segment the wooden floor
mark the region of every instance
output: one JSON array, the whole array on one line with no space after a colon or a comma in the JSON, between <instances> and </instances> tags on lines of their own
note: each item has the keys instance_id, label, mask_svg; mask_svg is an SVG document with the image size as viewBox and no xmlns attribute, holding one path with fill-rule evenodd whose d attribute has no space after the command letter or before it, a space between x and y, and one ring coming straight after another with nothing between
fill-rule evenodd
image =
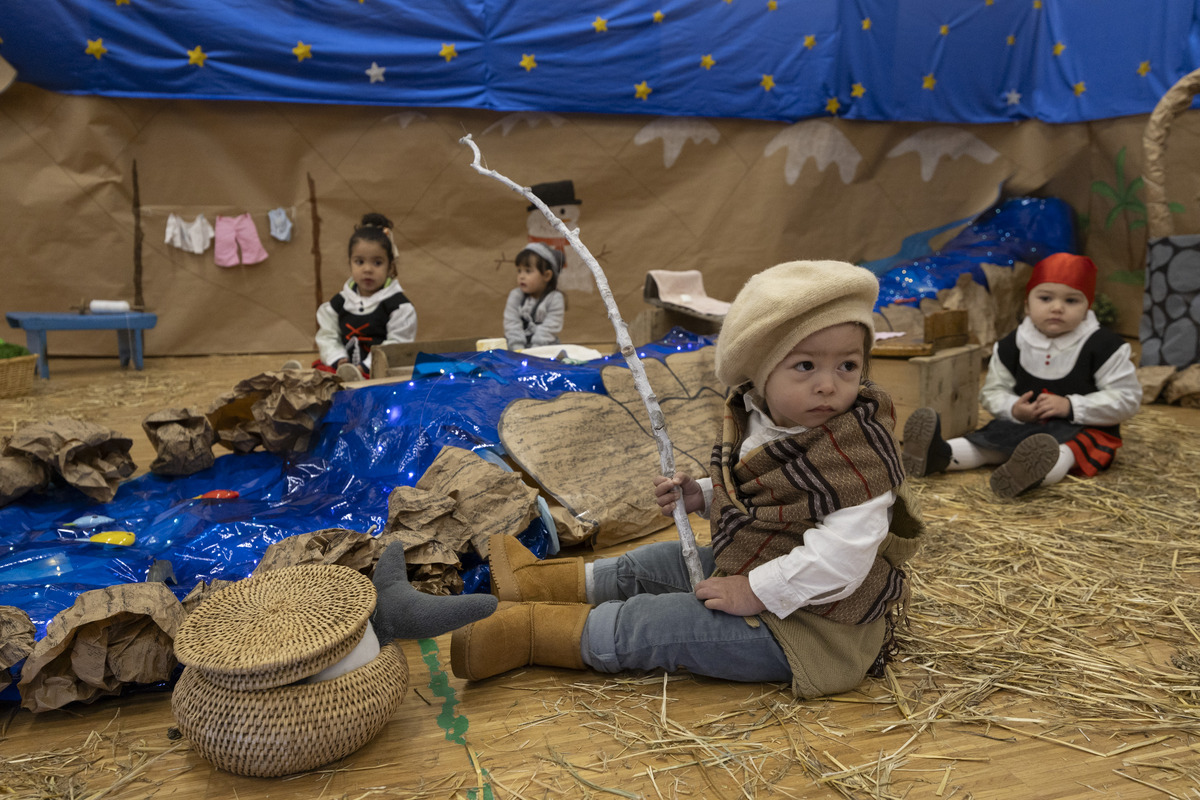
<instances>
[{"instance_id":1,"label":"wooden floor","mask_svg":"<svg viewBox=\"0 0 1200 800\"><path fill-rule=\"evenodd\" d=\"M284 779L245 779L215 770L173 734L169 694L141 694L38 715L11 707L0 710L0 797L52 798L367 798L861 798L1200 798L1200 669L1192 687L1172 676L1168 701L1146 700L1173 655L1179 663L1200 664L1200 622L1178 598L1200 582L1200 558L1188 542L1200 539L1200 523L1183 521L1168 566L1172 574L1186 572L1155 607L1196 636L1182 655L1136 630L1119 643L1084 626L1062 635L1095 639L1096 663L1079 669L1100 671L1105 664L1150 664L1146 685L1119 689L1139 711L1128 719L1077 715L1066 725L1062 704L1082 705L1097 698L1075 698L1065 677L1060 698L1047 694L1036 677L1009 684L1011 674L1037 675L998 664L995 684L950 704L958 676L900 661L889 679L871 680L847 695L800 703L780 684L732 684L688 675L610 676L535 667L471 685L449 675L449 636L403 644L411 675L405 702L374 741L329 769ZM203 408L239 380L279 366L289 355L147 359L144 372L121 370L114 359L51 359L51 380L38 382L32 396L0 402L0 432L24 421L65 414L106 424L134 438L133 457L143 471L154 455L140 429L141 418L160 408L191 405ZM980 476L928 489L924 500L937 521L930 536L951 538L957 516L978 513ZM1010 637L1032 636L1034 627L1068 626L1050 615L1052 602L1033 601ZM1172 411L1180 439L1200 439L1200 411ZM1006 587L988 574L971 600L983 611ZM925 548L931 560L956 544ZM1117 559L1111 570L1139 570ZM918 560L918 575L936 565ZM1177 465L1195 475L1197 463Z\"/></svg>"}]
</instances>

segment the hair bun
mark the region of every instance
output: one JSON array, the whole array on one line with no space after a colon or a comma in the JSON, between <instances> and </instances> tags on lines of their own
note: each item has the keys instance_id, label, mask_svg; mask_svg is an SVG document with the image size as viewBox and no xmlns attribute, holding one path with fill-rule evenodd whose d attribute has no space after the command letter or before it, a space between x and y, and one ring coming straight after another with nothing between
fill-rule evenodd
<instances>
[{"instance_id":1,"label":"hair bun","mask_svg":"<svg viewBox=\"0 0 1200 800\"><path fill-rule=\"evenodd\" d=\"M385 216L381 214L372 212L363 215L360 222L359 227L375 227L389 229L393 227L393 223Z\"/></svg>"}]
</instances>

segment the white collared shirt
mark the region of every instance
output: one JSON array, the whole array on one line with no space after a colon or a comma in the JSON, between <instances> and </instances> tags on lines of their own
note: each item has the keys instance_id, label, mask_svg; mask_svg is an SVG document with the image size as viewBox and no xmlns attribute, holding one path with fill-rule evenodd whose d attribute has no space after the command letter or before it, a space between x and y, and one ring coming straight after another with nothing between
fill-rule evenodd
<instances>
[{"instance_id":1,"label":"white collared shirt","mask_svg":"<svg viewBox=\"0 0 1200 800\"><path fill-rule=\"evenodd\" d=\"M747 574L752 590L772 613L784 618L802 606L830 602L848 597L859 587L869 571L880 546L889 531L895 492L889 491L862 504L837 510L822 519L804 534L804 542L785 555L754 568ZM804 426L785 428L777 427L748 393L744 397L749 417L747 429L739 456L772 441L807 431ZM704 493L704 516L708 515L712 499L712 480L706 476L698 481Z\"/></svg>"}]
</instances>

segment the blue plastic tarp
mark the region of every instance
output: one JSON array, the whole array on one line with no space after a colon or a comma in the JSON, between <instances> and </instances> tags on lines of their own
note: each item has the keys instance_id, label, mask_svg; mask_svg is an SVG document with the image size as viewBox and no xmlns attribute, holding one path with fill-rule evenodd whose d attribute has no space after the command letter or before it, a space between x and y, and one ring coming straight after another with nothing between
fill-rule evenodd
<instances>
[{"instance_id":1,"label":"blue plastic tarp","mask_svg":"<svg viewBox=\"0 0 1200 800\"><path fill-rule=\"evenodd\" d=\"M506 351L435 356L420 356L411 381L362 387L337 393L307 453L288 459L265 453L221 456L210 469L186 477L168 478L147 474L122 484L111 503L96 504L66 485L28 496L0 510L0 603L25 609L41 636L48 621L83 592L119 583L143 581L156 558L170 561L178 584L172 588L180 599L200 581L243 579L253 570L268 546L290 535L337 527L360 531L386 526L388 496L397 485L414 485L445 445L475 450L494 462L502 451L496 428L505 405L518 398L551 399L566 391L604 392L600 371L610 364L625 365L618 355L578 365L524 356ZM672 352L711 345L711 339L677 330L663 340L638 349L646 357L664 357ZM136 537L130 546L92 542L91 535L126 530ZM541 518L532 524L530 545L545 555L545 524ZM215 489L238 491L237 499L209 500L198 496ZM70 524L88 515L106 516L113 521L91 527ZM467 589L486 587L486 576L471 574Z\"/></svg>"},{"instance_id":2,"label":"blue plastic tarp","mask_svg":"<svg viewBox=\"0 0 1200 800\"><path fill-rule=\"evenodd\" d=\"M1012 267L1018 261L1032 265L1054 252L1075 252L1075 233L1072 208L1057 198L1023 198L1005 200L980 215L938 250L890 265L890 260L883 261L877 310L893 303L915 305L924 297L936 297L938 291L953 287L961 274L969 272L977 283L988 286L982 264Z\"/></svg>"}]
</instances>

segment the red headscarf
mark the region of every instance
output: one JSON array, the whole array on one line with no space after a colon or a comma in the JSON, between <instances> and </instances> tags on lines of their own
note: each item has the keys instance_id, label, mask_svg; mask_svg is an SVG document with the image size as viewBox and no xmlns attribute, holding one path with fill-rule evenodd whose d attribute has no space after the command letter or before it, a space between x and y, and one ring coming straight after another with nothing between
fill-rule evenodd
<instances>
[{"instance_id":1,"label":"red headscarf","mask_svg":"<svg viewBox=\"0 0 1200 800\"><path fill-rule=\"evenodd\" d=\"M1063 252L1053 254L1038 262L1034 267L1031 277L1026 286L1026 295L1040 283L1056 283L1066 285L1079 291L1085 295L1090 306L1094 302L1097 268L1089 257Z\"/></svg>"}]
</instances>

